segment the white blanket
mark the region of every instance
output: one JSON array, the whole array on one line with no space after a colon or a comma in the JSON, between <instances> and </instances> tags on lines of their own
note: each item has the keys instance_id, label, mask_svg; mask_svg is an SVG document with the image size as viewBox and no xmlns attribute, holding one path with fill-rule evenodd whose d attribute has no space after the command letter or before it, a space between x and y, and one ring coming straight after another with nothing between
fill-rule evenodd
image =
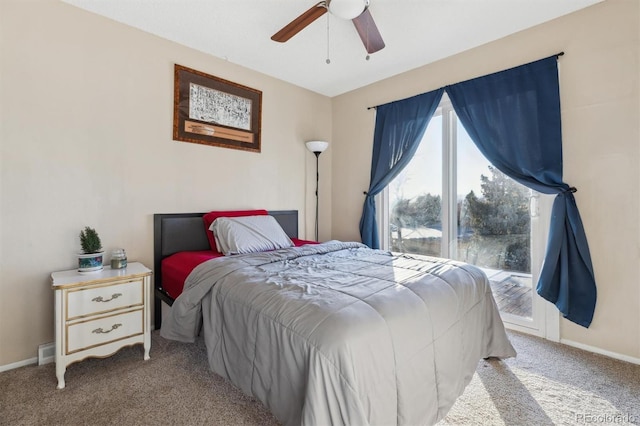
<instances>
[{"instance_id":1,"label":"white blanket","mask_svg":"<svg viewBox=\"0 0 640 426\"><path fill-rule=\"evenodd\" d=\"M515 357L515 351L508 340L485 274L476 267L451 260L395 254L367 248L359 243L331 242L250 255L243 255L211 260L197 267L188 278L182 295L177 298L160 332L163 337L184 341L194 341L202 318L210 366L214 372L230 380L246 393L260 399L286 425L401 425L433 424L444 417L470 380L481 357Z\"/></svg>"}]
</instances>

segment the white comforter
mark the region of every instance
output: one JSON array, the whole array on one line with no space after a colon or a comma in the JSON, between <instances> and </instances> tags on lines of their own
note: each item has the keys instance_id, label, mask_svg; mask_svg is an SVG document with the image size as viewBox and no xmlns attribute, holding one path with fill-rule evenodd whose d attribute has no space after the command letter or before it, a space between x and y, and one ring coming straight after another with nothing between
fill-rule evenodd
<instances>
[{"instance_id":1,"label":"white comforter","mask_svg":"<svg viewBox=\"0 0 640 426\"><path fill-rule=\"evenodd\" d=\"M266 404L277 418L287 425L416 425L433 424L444 417L470 380L481 358L515 356L515 351L508 340L485 275L475 267L451 260L395 254L370 249L358 243L331 242L256 254L214 259L198 266L188 278L182 295L177 298L161 330L162 337L183 341L194 341L202 318L210 366L214 372L229 379L246 393L254 396Z\"/></svg>"}]
</instances>

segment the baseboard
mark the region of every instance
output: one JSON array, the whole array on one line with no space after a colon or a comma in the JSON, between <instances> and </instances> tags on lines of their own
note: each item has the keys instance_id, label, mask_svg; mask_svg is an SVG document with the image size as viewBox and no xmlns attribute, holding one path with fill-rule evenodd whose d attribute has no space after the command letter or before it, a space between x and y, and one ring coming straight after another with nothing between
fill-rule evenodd
<instances>
[{"instance_id":1,"label":"baseboard","mask_svg":"<svg viewBox=\"0 0 640 426\"><path fill-rule=\"evenodd\" d=\"M637 358L622 354L606 350L596 347L565 339L560 339L560 343L590 352L609 357L615 359L635 364L640 365L640 358Z\"/></svg>"},{"instance_id":2,"label":"baseboard","mask_svg":"<svg viewBox=\"0 0 640 426\"><path fill-rule=\"evenodd\" d=\"M35 357L33 358L32 358L10 364L0 366L0 373L6 371L12 370L18 368L34 364L37 364L39 358Z\"/></svg>"},{"instance_id":3,"label":"baseboard","mask_svg":"<svg viewBox=\"0 0 640 426\"><path fill-rule=\"evenodd\" d=\"M30 365L37 364L38 366L50 363L55 362L55 343L51 342L52 343L43 344L38 347L38 356L6 365L0 365L0 373L6 371Z\"/></svg>"}]
</instances>

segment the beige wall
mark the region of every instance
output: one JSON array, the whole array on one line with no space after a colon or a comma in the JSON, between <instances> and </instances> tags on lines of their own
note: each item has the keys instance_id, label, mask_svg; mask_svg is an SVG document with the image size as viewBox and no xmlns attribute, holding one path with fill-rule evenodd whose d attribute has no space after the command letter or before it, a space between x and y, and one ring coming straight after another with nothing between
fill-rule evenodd
<instances>
[{"instance_id":1,"label":"beige wall","mask_svg":"<svg viewBox=\"0 0 640 426\"><path fill-rule=\"evenodd\" d=\"M533 61L563 51L567 53L559 60L564 146L564 177L566 182L578 188L576 196L590 245L598 287L598 303L592 325L588 330L562 319L561 338L633 358L640 359L640 230L639 225L640 107L639 82L640 78L639 5L638 0L608 0L603 3L435 63L343 95L333 99L333 237L339 239L359 239L358 226L363 200L362 192L368 188L373 126L376 113L366 107L404 98L450 84ZM427 40L425 46L444 41Z\"/></svg>"},{"instance_id":2,"label":"beige wall","mask_svg":"<svg viewBox=\"0 0 640 426\"><path fill-rule=\"evenodd\" d=\"M53 341L53 299L49 276L52 271L76 267L75 253L79 250L78 233L85 224L97 228L107 251L122 245L130 258L152 266L152 214L162 212L194 212L215 209L256 208L300 210L301 236L313 237L315 206L315 157L304 147L304 140L331 138L331 99L184 47L53 0L1 0L0 5L0 160L0 367L37 356L37 345ZM172 141L174 62L263 91L261 154ZM321 158L321 240L330 238L331 147Z\"/></svg>"},{"instance_id":3,"label":"beige wall","mask_svg":"<svg viewBox=\"0 0 640 426\"><path fill-rule=\"evenodd\" d=\"M562 338L640 359L640 184L639 9L637 0L611 0L557 20L353 92L330 99L52 0L0 0L0 367L34 357L39 344L53 341L53 298L49 283L49 272L74 267L78 232L85 224L97 227L106 249L124 246L130 258L152 265L152 213L237 208L300 209L302 236L313 237L315 160L301 142L320 138L332 141L329 150L320 157L321 195L320 239L359 240L358 225L368 181L375 112L365 108L566 51L560 60L566 181L580 189L576 196L590 243L600 295L593 324L588 331L563 320ZM263 91L262 153L258 154L173 141L171 136L173 72L175 62Z\"/></svg>"}]
</instances>

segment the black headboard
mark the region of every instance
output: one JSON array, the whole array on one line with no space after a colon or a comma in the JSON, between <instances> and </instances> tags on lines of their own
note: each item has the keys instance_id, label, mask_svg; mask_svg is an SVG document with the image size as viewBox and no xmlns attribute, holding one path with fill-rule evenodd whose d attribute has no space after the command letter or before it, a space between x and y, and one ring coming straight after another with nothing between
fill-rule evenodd
<instances>
[{"instance_id":1,"label":"black headboard","mask_svg":"<svg viewBox=\"0 0 640 426\"><path fill-rule=\"evenodd\" d=\"M171 305L173 300L162 287L161 276L161 263L164 258L180 251L197 251L210 249L202 217L206 213L170 213L166 214L154 214L154 289L155 299L154 306L155 310L154 319L155 328L159 330L161 321L161 300ZM275 218L290 238L298 238L298 210L284 210L282 211L270 211L269 214Z\"/></svg>"}]
</instances>

